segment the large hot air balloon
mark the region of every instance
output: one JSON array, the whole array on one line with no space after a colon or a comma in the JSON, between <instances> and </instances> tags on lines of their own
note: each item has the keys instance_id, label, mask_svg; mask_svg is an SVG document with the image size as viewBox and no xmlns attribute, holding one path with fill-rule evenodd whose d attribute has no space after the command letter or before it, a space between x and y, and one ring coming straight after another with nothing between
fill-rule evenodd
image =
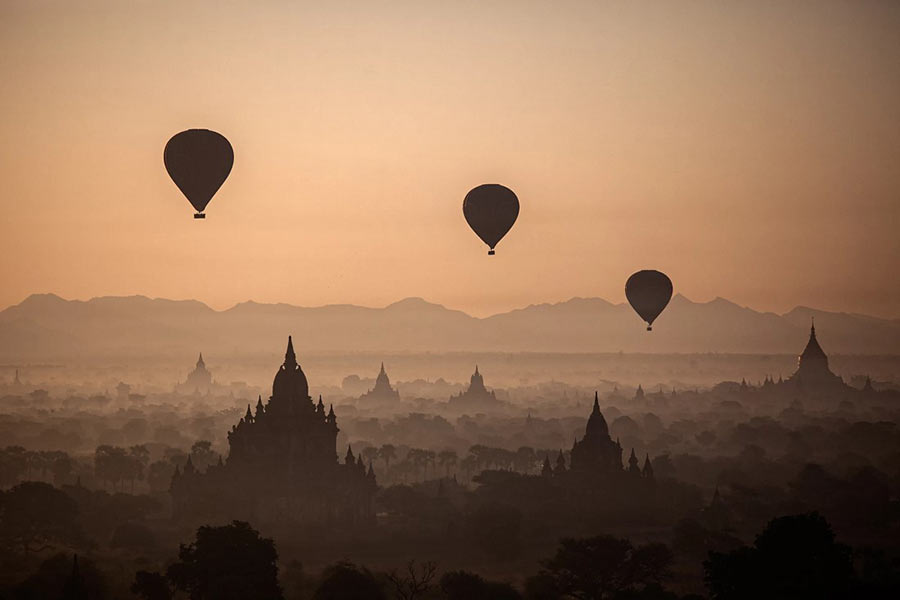
<instances>
[{"instance_id":1,"label":"large hot air balloon","mask_svg":"<svg viewBox=\"0 0 900 600\"><path fill-rule=\"evenodd\" d=\"M164 155L164 163L170 177L196 210L195 219L205 219L203 212L210 201L229 175L233 165L234 156L232 146L225 137L216 132L204 129L190 129L179 133L172 137L165 146Z\"/></svg>"},{"instance_id":2,"label":"large hot air balloon","mask_svg":"<svg viewBox=\"0 0 900 600\"><path fill-rule=\"evenodd\" d=\"M472 189L466 196L463 203L463 212L468 223L473 230L489 247L489 255L495 255L494 248L510 229L516 221L519 211L519 201L515 194L507 187L497 184L485 184Z\"/></svg>"},{"instance_id":3,"label":"large hot air balloon","mask_svg":"<svg viewBox=\"0 0 900 600\"><path fill-rule=\"evenodd\" d=\"M625 289L626 297L635 311L648 324L647 331L652 331L652 323L666 307L671 298L673 291L672 281L665 274L655 270L641 270L630 276L626 283Z\"/></svg>"}]
</instances>

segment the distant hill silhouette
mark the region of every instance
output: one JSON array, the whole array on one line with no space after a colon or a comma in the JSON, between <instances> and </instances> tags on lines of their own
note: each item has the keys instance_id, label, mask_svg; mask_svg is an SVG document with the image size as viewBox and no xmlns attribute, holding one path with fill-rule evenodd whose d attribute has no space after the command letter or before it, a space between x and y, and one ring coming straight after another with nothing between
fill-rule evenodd
<instances>
[{"instance_id":1,"label":"distant hill silhouette","mask_svg":"<svg viewBox=\"0 0 900 600\"><path fill-rule=\"evenodd\" d=\"M699 304L677 294L649 333L627 304L613 304L599 298L577 298L554 304L538 304L481 319L417 298L408 298L379 309L340 304L313 308L279 304L242 303L218 312L200 302L151 299L142 296L94 298L88 301L65 300L53 294L38 294L0 312L0 359L62 359L76 357L130 357L157 356L174 352L193 354L199 350L235 355L265 353L288 333L294 334L299 352L413 351L592 352L701 353L800 353L806 340L811 315L815 317L821 343L829 354L900 354L900 321L798 307L783 315L758 312L721 298Z\"/></svg>"}]
</instances>

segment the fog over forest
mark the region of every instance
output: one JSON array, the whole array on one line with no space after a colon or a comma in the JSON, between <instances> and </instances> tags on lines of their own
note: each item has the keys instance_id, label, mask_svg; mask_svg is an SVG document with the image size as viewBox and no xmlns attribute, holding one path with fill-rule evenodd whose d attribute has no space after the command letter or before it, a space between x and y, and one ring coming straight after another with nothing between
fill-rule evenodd
<instances>
[{"instance_id":1,"label":"fog over forest","mask_svg":"<svg viewBox=\"0 0 900 600\"><path fill-rule=\"evenodd\" d=\"M795 354L727 353L648 354L460 351L450 352L301 351L300 334L260 355L210 346L164 356L152 345L145 356L59 355L42 363L31 358L3 366L0 387L0 476L5 564L2 585L11 599L45 593L76 580L104 597L168 598L190 588L177 574L194 560L177 549L197 536L193 548L200 553L207 535L219 536L222 544L256 544L277 576L269 581L287 598L564 598L656 598L719 597L734 577L758 578L724 571L760 534L782 536L780 553L810 543L803 535L838 537L817 551L841 556L852 547L853 565L836 585L870 595L893 589L900 476L900 356L893 354L828 354L831 333L818 317L815 330L795 337ZM295 451L277 444L281 423L292 420L328 430L340 471L309 471L309 486L329 479L343 497L312 487L297 491L299 504L269 496L271 483ZM647 560L634 580L614 573L595 574L603 591L581 593L563 574L584 559L600 568L610 553L622 552L622 560ZM147 326L144 317L124 314L118 327L127 337ZM355 590L370 585L373 596L325 595L330 588ZM39 524L26 532L16 523L27 515ZM116 302L158 305L161 301L124 299ZM80 556L77 578L72 569L72 553Z\"/></svg>"}]
</instances>

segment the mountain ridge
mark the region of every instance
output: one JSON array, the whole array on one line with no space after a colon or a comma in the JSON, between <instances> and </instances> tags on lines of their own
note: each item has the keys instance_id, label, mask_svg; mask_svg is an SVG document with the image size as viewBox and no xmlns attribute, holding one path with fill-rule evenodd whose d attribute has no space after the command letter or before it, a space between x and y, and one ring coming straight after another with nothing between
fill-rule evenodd
<instances>
[{"instance_id":1,"label":"mountain ridge","mask_svg":"<svg viewBox=\"0 0 900 600\"><path fill-rule=\"evenodd\" d=\"M401 351L424 352L467 351L514 352L780 353L801 351L807 340L810 317L815 317L820 340L827 352L849 354L900 354L900 321L844 312L829 312L800 305L784 313L761 312L720 297L697 303L678 293L649 333L628 305L594 297L575 297L564 301L533 304L480 318L418 297L404 298L382 307L336 304L308 307L282 303L260 303L249 300L219 311L195 299L176 300L143 296L101 296L86 300L67 300L53 293L32 294L20 303L0 311L0 358L64 358L72 356L149 356L190 349L214 347L235 353L263 351L291 332L298 347L310 351Z\"/></svg>"}]
</instances>

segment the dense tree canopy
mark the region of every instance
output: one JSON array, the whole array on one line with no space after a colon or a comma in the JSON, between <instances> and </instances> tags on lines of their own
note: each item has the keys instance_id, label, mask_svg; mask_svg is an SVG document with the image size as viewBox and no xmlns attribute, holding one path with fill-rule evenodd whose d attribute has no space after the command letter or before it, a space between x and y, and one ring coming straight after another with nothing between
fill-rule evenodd
<instances>
[{"instance_id":1,"label":"dense tree canopy","mask_svg":"<svg viewBox=\"0 0 900 600\"><path fill-rule=\"evenodd\" d=\"M277 553L274 542L270 539L264 538L246 522L235 521L230 525L218 527L204 526L198 529L194 543L180 546L179 560L168 567L167 576L177 590L187 592L192 600L248 600L262 598L277 600L283 597L278 581Z\"/></svg>"}]
</instances>

